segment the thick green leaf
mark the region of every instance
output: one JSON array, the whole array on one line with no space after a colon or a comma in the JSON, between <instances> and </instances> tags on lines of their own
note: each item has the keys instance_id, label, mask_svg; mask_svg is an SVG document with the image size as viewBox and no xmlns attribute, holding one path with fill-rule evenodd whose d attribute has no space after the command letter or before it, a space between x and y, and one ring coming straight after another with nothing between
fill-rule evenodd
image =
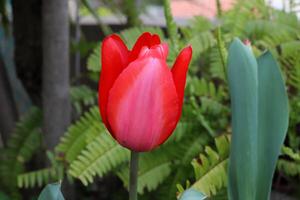
<instances>
[{"instance_id":1,"label":"thick green leaf","mask_svg":"<svg viewBox=\"0 0 300 200\"><path fill-rule=\"evenodd\" d=\"M203 200L207 198L207 196L206 196L202 193L196 190L192 189L189 189L185 191L180 198L180 200Z\"/></svg>"},{"instance_id":2,"label":"thick green leaf","mask_svg":"<svg viewBox=\"0 0 300 200\"><path fill-rule=\"evenodd\" d=\"M60 183L54 183L52 184L48 184L43 190L38 198L38 200L64 200L64 198L61 192L60 187L61 187Z\"/></svg>"},{"instance_id":3,"label":"thick green leaf","mask_svg":"<svg viewBox=\"0 0 300 200\"><path fill-rule=\"evenodd\" d=\"M275 60L270 52L267 52L258 58L258 73L259 87L258 126L258 154L257 152L258 160L257 189L255 200L256 199L269 199L270 190L271 190L272 179L276 164L286 133L288 125L288 100L283 80L280 71L280 69Z\"/></svg>"},{"instance_id":4,"label":"thick green leaf","mask_svg":"<svg viewBox=\"0 0 300 200\"><path fill-rule=\"evenodd\" d=\"M228 69L228 76L231 99L232 119L232 138L229 168L229 199L237 200L241 199L246 200L265 200L269 198L272 180L278 155L279 155L281 146L285 137L288 124L288 100L280 70L273 56L268 52L264 54L256 61L251 49L236 38L231 45L229 50Z\"/></svg>"},{"instance_id":5,"label":"thick green leaf","mask_svg":"<svg viewBox=\"0 0 300 200\"><path fill-rule=\"evenodd\" d=\"M232 122L232 130L233 132L231 144L231 149L229 165L229 198L236 200L254 200L255 198L256 173L257 145L257 119L258 91L257 65L255 57L249 48L241 43L238 39L235 39L231 45L229 50L228 65L228 77L231 100Z\"/></svg>"}]
</instances>

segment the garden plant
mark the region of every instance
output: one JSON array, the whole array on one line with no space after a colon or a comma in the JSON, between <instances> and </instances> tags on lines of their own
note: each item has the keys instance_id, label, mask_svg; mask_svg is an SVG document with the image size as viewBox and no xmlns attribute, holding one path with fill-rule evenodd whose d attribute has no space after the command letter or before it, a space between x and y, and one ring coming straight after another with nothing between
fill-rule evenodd
<instances>
[{"instance_id":1,"label":"garden plant","mask_svg":"<svg viewBox=\"0 0 300 200\"><path fill-rule=\"evenodd\" d=\"M188 200L215 199L244 200L266 200L271 198L272 191L283 193L298 199L300 195L298 189L300 185L300 136L299 132L300 120L300 23L295 13L272 8L263 0L237 1L232 9L225 12L220 9L220 1L214 1L218 6L217 20L212 21L200 16L194 18L185 26L178 26L173 19L169 0L164 0L163 5L166 24L165 28L145 26L136 18L134 7L127 14L131 22L127 28L114 32L103 23L100 27L104 37L90 47L86 63L85 84L75 84L71 86L70 96L76 117L53 150L45 150L41 141L43 135L41 118L43 110L34 105L18 123L6 147L1 149L0 162L0 195L8 199L22 199L22 190L34 189L39 191L39 200L62 200L66 194L62 185L66 183L84 188L77 199L96 199L100 196L110 199L149 200L169 200L173 199ZM27 164L36 160L36 155L47 157L47 163L41 169L30 169ZM90 193L97 185L106 188L108 195L99 192ZM124 186L117 189L109 189L111 180ZM96 14L85 2L85 8L90 13Z\"/></svg>"}]
</instances>

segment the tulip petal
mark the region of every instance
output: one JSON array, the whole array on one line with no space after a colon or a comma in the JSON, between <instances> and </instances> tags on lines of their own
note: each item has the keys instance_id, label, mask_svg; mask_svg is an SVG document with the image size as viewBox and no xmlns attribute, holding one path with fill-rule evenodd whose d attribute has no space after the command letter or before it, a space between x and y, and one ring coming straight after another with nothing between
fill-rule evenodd
<instances>
[{"instance_id":1,"label":"tulip petal","mask_svg":"<svg viewBox=\"0 0 300 200\"><path fill-rule=\"evenodd\" d=\"M100 111L102 120L106 126L110 131L109 125L107 121L107 116L106 112L107 108L108 96L109 92L113 85L113 84L119 75L128 64L129 51L119 36L115 35L112 35L105 38L102 44L102 55L101 57L102 67L99 84L99 90L98 88L99 95L99 99Z\"/></svg>"},{"instance_id":2,"label":"tulip petal","mask_svg":"<svg viewBox=\"0 0 300 200\"><path fill-rule=\"evenodd\" d=\"M191 46L188 46L181 51L174 64L172 69L172 73L174 82L179 99L179 105L180 111L178 115L178 120L179 120L181 113L183 101L185 84L186 83L186 79L188 67L192 56L192 50Z\"/></svg>"},{"instance_id":3,"label":"tulip petal","mask_svg":"<svg viewBox=\"0 0 300 200\"><path fill-rule=\"evenodd\" d=\"M130 61L136 60L142 48L145 46L149 48L155 45L157 45L161 43L159 36L156 34L152 34L148 32L145 32L138 38L131 52L130 57Z\"/></svg>"},{"instance_id":4,"label":"tulip petal","mask_svg":"<svg viewBox=\"0 0 300 200\"><path fill-rule=\"evenodd\" d=\"M162 43L162 44L151 46L153 47L149 48L145 46L142 48L139 54L138 58L153 57L164 60L165 61L167 60L168 52L168 47L167 43Z\"/></svg>"},{"instance_id":5,"label":"tulip petal","mask_svg":"<svg viewBox=\"0 0 300 200\"><path fill-rule=\"evenodd\" d=\"M107 113L109 123L114 133L116 138L120 144L134 151L148 151L156 147L168 138L176 127L179 110L179 104L176 89L172 77L172 75L165 62L161 59L150 57L139 59L129 64L129 65L120 75L115 82L110 92Z\"/></svg>"}]
</instances>

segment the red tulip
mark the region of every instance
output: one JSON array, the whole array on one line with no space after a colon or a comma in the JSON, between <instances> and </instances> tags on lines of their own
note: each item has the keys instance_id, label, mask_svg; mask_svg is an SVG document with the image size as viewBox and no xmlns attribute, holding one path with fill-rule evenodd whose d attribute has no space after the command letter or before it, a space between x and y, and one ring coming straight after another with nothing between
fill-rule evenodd
<instances>
[{"instance_id":1,"label":"red tulip","mask_svg":"<svg viewBox=\"0 0 300 200\"><path fill-rule=\"evenodd\" d=\"M165 141L173 132L180 118L182 108L187 69L192 55L192 49L190 46L183 49L176 60L171 71L168 67L166 61L168 53L168 45L161 42L158 35L146 32L139 37L131 51L127 49L120 37L114 34L105 38L102 44L102 69L99 84L99 104L102 120L113 137L123 146L135 151L149 151L157 147Z\"/></svg>"}]
</instances>

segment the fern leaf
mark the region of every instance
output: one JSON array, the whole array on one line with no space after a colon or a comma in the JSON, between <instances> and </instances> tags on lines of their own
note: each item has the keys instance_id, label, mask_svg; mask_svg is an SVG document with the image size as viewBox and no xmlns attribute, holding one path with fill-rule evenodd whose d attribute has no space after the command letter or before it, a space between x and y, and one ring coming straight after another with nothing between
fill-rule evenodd
<instances>
[{"instance_id":1,"label":"fern leaf","mask_svg":"<svg viewBox=\"0 0 300 200\"><path fill-rule=\"evenodd\" d=\"M63 179L63 167L49 167L51 168L47 168L34 171L25 173L18 175L18 187L21 188L28 188L41 187L49 183L49 182L53 182L58 181Z\"/></svg>"},{"instance_id":2,"label":"fern leaf","mask_svg":"<svg viewBox=\"0 0 300 200\"><path fill-rule=\"evenodd\" d=\"M101 69L100 63L101 59L101 55L100 51L101 43L100 43L98 44L97 44L90 55L87 60L87 69L92 72L99 72Z\"/></svg>"},{"instance_id":3,"label":"fern leaf","mask_svg":"<svg viewBox=\"0 0 300 200\"><path fill-rule=\"evenodd\" d=\"M221 136L217 138L216 137L215 142L217 149L215 152L211 147L207 146L205 149L205 153L200 154L198 158L192 160L192 164L195 174L196 182L190 187L201 192L210 197L217 195L218 192L225 187L227 187L227 168L229 152L229 138L225 136Z\"/></svg>"},{"instance_id":4,"label":"fern leaf","mask_svg":"<svg viewBox=\"0 0 300 200\"><path fill-rule=\"evenodd\" d=\"M56 148L56 151L60 154L64 155L65 159L70 163L77 158L77 157L86 146L98 136L103 133L107 131L101 122L99 110L98 106L94 106L87 112L74 124L69 127L67 133L62 138L60 142Z\"/></svg>"},{"instance_id":5,"label":"fern leaf","mask_svg":"<svg viewBox=\"0 0 300 200\"><path fill-rule=\"evenodd\" d=\"M139 163L138 182L138 192L139 194L143 194L145 188L149 191L156 189L159 184L160 184L170 175L171 171L171 161L167 154L160 151L154 151L154 152L143 154L140 157ZM123 182L125 187L128 188L129 182L129 169L130 168L126 167L122 169L116 174L121 178Z\"/></svg>"},{"instance_id":6,"label":"fern leaf","mask_svg":"<svg viewBox=\"0 0 300 200\"><path fill-rule=\"evenodd\" d=\"M84 185L93 182L94 177L97 175L101 177L119 165L129 160L129 151L118 144L109 134L103 133L90 142L85 149L81 151L81 152L75 160L71 162L69 172L69 174L81 180Z\"/></svg>"},{"instance_id":7,"label":"fern leaf","mask_svg":"<svg viewBox=\"0 0 300 200\"><path fill-rule=\"evenodd\" d=\"M292 176L300 175L300 156L299 152L294 152L291 148L284 146L282 149L283 156L284 155L286 156L290 159L280 158L278 161L277 165L277 169L283 172L287 175Z\"/></svg>"},{"instance_id":8,"label":"fern leaf","mask_svg":"<svg viewBox=\"0 0 300 200\"><path fill-rule=\"evenodd\" d=\"M200 59L204 52L213 47L216 45L216 40L213 35L210 31L205 31L194 35L188 42L193 48L193 54L192 61L195 61Z\"/></svg>"},{"instance_id":9,"label":"fern leaf","mask_svg":"<svg viewBox=\"0 0 300 200\"><path fill-rule=\"evenodd\" d=\"M30 110L17 124L15 129L10 139L9 139L7 147L1 151L0 164L0 179L1 177L0 185L13 196L18 196L17 188L17 175L23 172L24 168L24 164L32 157L36 150L40 147L41 141L41 132L40 128L41 124L42 114L40 109L36 107L30 108Z\"/></svg>"},{"instance_id":10,"label":"fern leaf","mask_svg":"<svg viewBox=\"0 0 300 200\"><path fill-rule=\"evenodd\" d=\"M78 113L81 114L83 109L83 106L91 106L95 104L96 102L97 93L86 85L82 85L78 86L73 86L70 91L71 100L73 105Z\"/></svg>"}]
</instances>

